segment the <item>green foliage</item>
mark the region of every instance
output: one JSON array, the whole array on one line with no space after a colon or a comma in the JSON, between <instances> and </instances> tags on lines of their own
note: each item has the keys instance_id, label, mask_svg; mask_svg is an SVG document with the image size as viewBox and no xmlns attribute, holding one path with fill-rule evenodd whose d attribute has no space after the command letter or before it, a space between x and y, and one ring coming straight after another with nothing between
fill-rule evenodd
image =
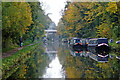
<instances>
[{"instance_id":1,"label":"green foliage","mask_svg":"<svg viewBox=\"0 0 120 80\"><path fill-rule=\"evenodd\" d=\"M72 3L67 3L62 19L62 21L66 30L66 34L70 35L68 36L70 37L74 37L74 36L82 38L86 38L91 37L91 38L98 37L105 37L111 39L109 38L114 38L115 40L120 38L120 32L119 34L120 30L119 28L120 26L119 24L120 20L120 7L119 5L120 3L116 2L109 2L103 3L105 2L97 3L99 2L87 3L88 2L81 3L83 2L79 3L74 2ZM65 28L60 28L61 26L59 23L58 27L59 33L63 33L64 34L64 29ZM62 29L63 29L62 31L61 29Z\"/></svg>"},{"instance_id":2,"label":"green foliage","mask_svg":"<svg viewBox=\"0 0 120 80\"><path fill-rule=\"evenodd\" d=\"M119 33L120 35L120 30L119 32L120 28L119 26L115 26L113 29L113 31L114 39L119 40L120 39L119 35L120 37Z\"/></svg>"},{"instance_id":3,"label":"green foliage","mask_svg":"<svg viewBox=\"0 0 120 80\"><path fill-rule=\"evenodd\" d=\"M7 47L7 45L8 44L12 43L17 42L16 39L20 37L18 36L23 36L28 28L28 26L30 26L32 22L31 11L30 5L27 3L21 2L23 3L18 2L20 3L15 2L11 3L10 2L8 3L4 2L3 4L2 2L2 15L3 13L2 17L2 21L3 19L2 24L2 33L3 31L2 37L3 45L4 45L3 47ZM4 44L6 43L8 43L5 45Z\"/></svg>"},{"instance_id":4,"label":"green foliage","mask_svg":"<svg viewBox=\"0 0 120 80\"><path fill-rule=\"evenodd\" d=\"M34 40L39 39L44 36L44 29L47 28L51 21L51 19L46 15L45 14L40 5L40 2L3 2L2 5L2 33L3 31L2 38L2 47L4 48L8 48L13 45L18 45L20 44L19 39L21 35L23 38L24 43L25 41L29 41L34 42Z\"/></svg>"},{"instance_id":5,"label":"green foliage","mask_svg":"<svg viewBox=\"0 0 120 80\"><path fill-rule=\"evenodd\" d=\"M110 52L110 54L112 53L114 54L114 58L112 59L109 58L108 62L98 62L94 60L87 56L84 56L83 57L84 53L77 53L81 55L83 55L81 56L72 56L70 50L68 48L64 47L62 49L61 47L58 51L58 57L59 55L60 62L63 66L65 70L66 74L66 78L83 78L87 79L89 78L98 79L113 78L119 78L120 76L119 76L120 74L119 69L120 67L119 60L116 59L116 54L113 53L115 52ZM88 55L92 55L90 54L88 53Z\"/></svg>"},{"instance_id":6,"label":"green foliage","mask_svg":"<svg viewBox=\"0 0 120 80\"><path fill-rule=\"evenodd\" d=\"M37 49L35 48L39 45L37 44L34 45L25 47L25 48L19 51L15 54L6 58L2 59L2 74L4 79L9 77L9 76L15 72L16 72L16 71L20 66L21 64L25 63L27 59L28 59L30 54L35 50L33 49ZM22 54L22 55L21 56L21 54Z\"/></svg>"},{"instance_id":7,"label":"green foliage","mask_svg":"<svg viewBox=\"0 0 120 80\"><path fill-rule=\"evenodd\" d=\"M67 31L64 26L64 22L63 24L62 20L60 20L57 27L58 33L62 38L64 37L68 37L68 34L65 32Z\"/></svg>"}]
</instances>

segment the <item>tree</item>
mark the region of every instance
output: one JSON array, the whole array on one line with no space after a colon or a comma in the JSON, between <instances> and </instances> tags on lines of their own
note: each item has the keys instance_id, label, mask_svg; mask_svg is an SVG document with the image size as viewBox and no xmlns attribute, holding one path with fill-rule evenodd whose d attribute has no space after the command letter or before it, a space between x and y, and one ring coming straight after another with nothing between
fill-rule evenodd
<instances>
[{"instance_id":1,"label":"tree","mask_svg":"<svg viewBox=\"0 0 120 80\"><path fill-rule=\"evenodd\" d=\"M2 4L2 15L3 13L2 18L3 19L2 26L2 30L3 34L2 35L3 47L9 47L9 44L12 43L17 42L19 37L19 36L23 36L28 28L33 22L32 21L31 13L31 9L29 4L24 2L12 2L14 3L6 2L8 3L4 2Z\"/></svg>"},{"instance_id":2,"label":"tree","mask_svg":"<svg viewBox=\"0 0 120 80\"><path fill-rule=\"evenodd\" d=\"M82 2L78 3L75 2L71 3L67 3L62 19L62 21L64 24L65 30L66 28L66 33L69 34L70 37L74 37L74 36L82 38L86 38L91 37L91 38L100 37L112 38L119 39L120 33L119 29L120 27L119 22L120 18L119 20L120 13L119 15L120 12L119 7L120 9L119 3L115 2L105 2L107 3L102 2L98 2L94 3L96 2L90 3L86 2ZM119 27L114 27L117 26Z\"/></svg>"}]
</instances>

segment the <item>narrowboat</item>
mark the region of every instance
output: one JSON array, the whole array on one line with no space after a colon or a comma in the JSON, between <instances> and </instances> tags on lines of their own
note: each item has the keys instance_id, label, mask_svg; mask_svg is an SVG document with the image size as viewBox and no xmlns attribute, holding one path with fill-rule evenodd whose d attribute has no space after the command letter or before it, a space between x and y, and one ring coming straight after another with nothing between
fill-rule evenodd
<instances>
[{"instance_id":1,"label":"narrowboat","mask_svg":"<svg viewBox=\"0 0 120 80\"><path fill-rule=\"evenodd\" d=\"M82 40L78 38L72 38L70 41L69 45L73 48L75 49L76 48L81 48L82 46Z\"/></svg>"}]
</instances>

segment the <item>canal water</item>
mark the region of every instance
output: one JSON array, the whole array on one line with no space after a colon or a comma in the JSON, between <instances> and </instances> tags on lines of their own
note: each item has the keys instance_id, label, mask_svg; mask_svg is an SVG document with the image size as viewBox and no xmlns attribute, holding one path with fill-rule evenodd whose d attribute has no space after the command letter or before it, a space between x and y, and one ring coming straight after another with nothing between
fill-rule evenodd
<instances>
[{"instance_id":1,"label":"canal water","mask_svg":"<svg viewBox=\"0 0 120 80\"><path fill-rule=\"evenodd\" d=\"M45 72L42 77L43 78L65 78L65 77L64 73L65 75L63 68L62 70L62 65L61 65L57 55L55 55L55 59L52 60L47 67L46 66Z\"/></svg>"},{"instance_id":2,"label":"canal water","mask_svg":"<svg viewBox=\"0 0 120 80\"><path fill-rule=\"evenodd\" d=\"M93 49L91 53L89 50L75 51L70 48L69 47L67 43L58 43L57 41L55 42L50 42L43 44L39 45L36 49L32 54L30 58L23 64L19 67L19 68L15 73L11 75L11 77L22 78L63 78L61 79L68 78L104 78L120 78L120 61L117 57L115 53L113 51L109 52L109 53L108 57L104 58L100 58L94 53L97 53Z\"/></svg>"},{"instance_id":3,"label":"canal water","mask_svg":"<svg viewBox=\"0 0 120 80\"><path fill-rule=\"evenodd\" d=\"M57 53L58 53L57 48L58 50L59 44L54 42L53 42L51 43L47 43L45 46L45 51L46 49L45 53L46 52L45 54L47 54L50 60L50 62L46 67L42 76L42 78L65 78L65 72L62 66L62 65L59 60Z\"/></svg>"}]
</instances>

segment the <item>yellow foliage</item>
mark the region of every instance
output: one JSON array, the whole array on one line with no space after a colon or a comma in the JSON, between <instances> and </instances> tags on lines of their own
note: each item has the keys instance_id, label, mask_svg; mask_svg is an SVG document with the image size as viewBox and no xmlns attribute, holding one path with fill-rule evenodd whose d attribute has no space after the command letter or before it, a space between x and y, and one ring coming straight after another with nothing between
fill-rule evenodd
<instances>
[{"instance_id":1,"label":"yellow foliage","mask_svg":"<svg viewBox=\"0 0 120 80\"><path fill-rule=\"evenodd\" d=\"M118 11L117 8L118 10L116 2L110 2L109 1L108 6L106 9L109 13L110 11L110 14L115 13Z\"/></svg>"}]
</instances>

